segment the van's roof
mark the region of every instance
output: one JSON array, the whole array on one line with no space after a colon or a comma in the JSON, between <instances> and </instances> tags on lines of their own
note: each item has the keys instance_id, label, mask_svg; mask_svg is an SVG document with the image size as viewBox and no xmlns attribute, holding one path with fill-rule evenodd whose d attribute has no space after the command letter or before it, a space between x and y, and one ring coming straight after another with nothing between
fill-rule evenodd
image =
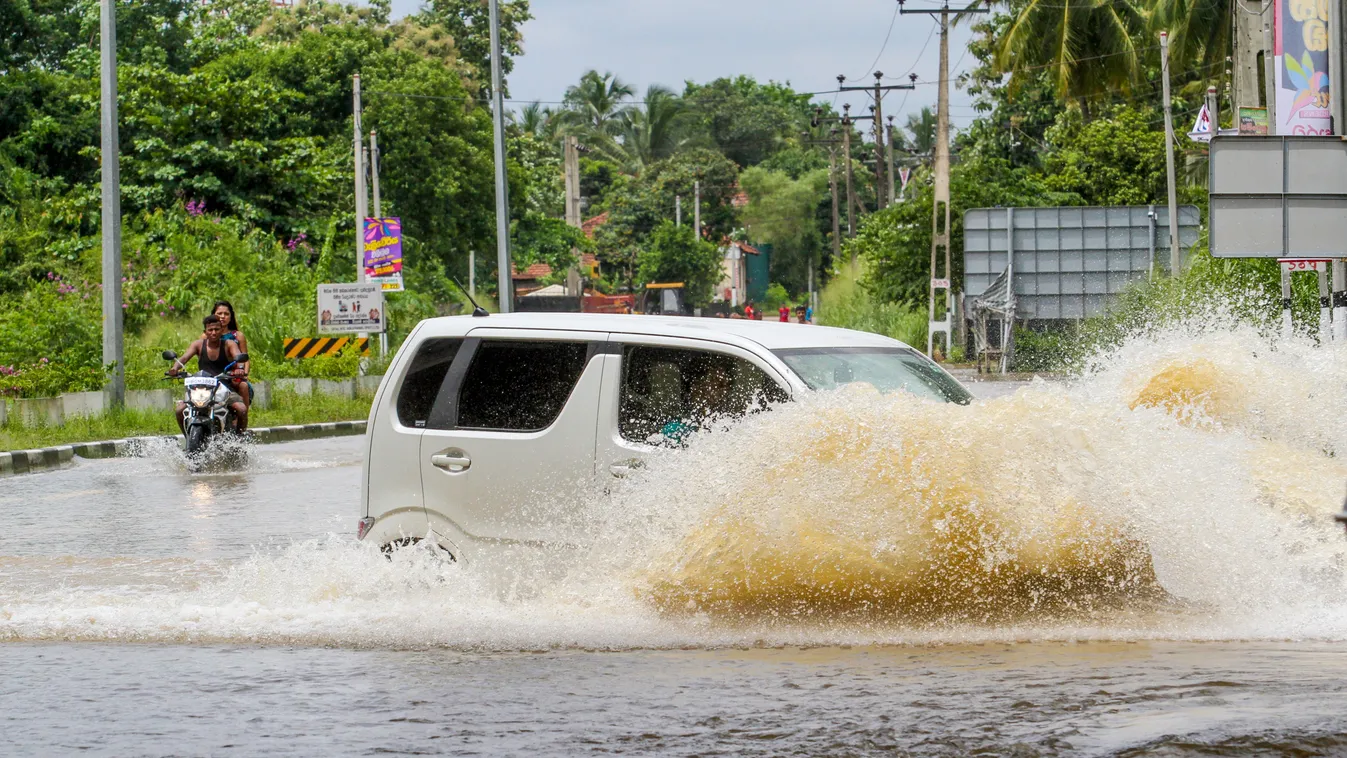
<instances>
[{"instance_id":1,"label":"van's roof","mask_svg":"<svg viewBox=\"0 0 1347 758\"><path fill-rule=\"evenodd\" d=\"M550 329L556 330L613 332L681 337L695 339L714 339L716 335L727 335L753 341L770 350L793 348L851 346L892 347L905 346L902 342L877 334L846 329L805 324L723 318L569 313L532 313L493 314L488 317L457 316L436 318L429 321L439 324L441 333L464 334L475 328Z\"/></svg>"}]
</instances>

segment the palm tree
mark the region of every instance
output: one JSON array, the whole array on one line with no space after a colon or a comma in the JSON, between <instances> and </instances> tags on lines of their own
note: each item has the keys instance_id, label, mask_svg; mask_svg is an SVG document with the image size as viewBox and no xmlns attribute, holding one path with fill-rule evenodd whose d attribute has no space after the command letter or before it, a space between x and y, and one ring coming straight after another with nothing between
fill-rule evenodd
<instances>
[{"instance_id":1,"label":"palm tree","mask_svg":"<svg viewBox=\"0 0 1347 758\"><path fill-rule=\"evenodd\" d=\"M609 72L601 75L595 70L590 70L582 76L578 84L568 88L565 95L565 119L568 125L578 130L598 134L612 134L620 127L622 114L627 110L623 103L634 94L634 89Z\"/></svg>"},{"instance_id":2,"label":"palm tree","mask_svg":"<svg viewBox=\"0 0 1347 758\"><path fill-rule=\"evenodd\" d=\"M510 117L512 125L522 132L544 140L550 141L556 130L556 114L552 109L543 107L539 101L535 101L526 105L517 112L511 112Z\"/></svg>"},{"instance_id":3,"label":"palm tree","mask_svg":"<svg viewBox=\"0 0 1347 758\"><path fill-rule=\"evenodd\" d=\"M647 89L643 105L628 108L622 117L622 125L619 134L621 151L626 167L635 173L645 166L670 156L686 142L686 105L673 91L660 85L651 85Z\"/></svg>"},{"instance_id":4,"label":"palm tree","mask_svg":"<svg viewBox=\"0 0 1347 758\"><path fill-rule=\"evenodd\" d=\"M1151 27L1154 32L1168 30L1171 36L1170 43L1171 70L1184 71L1187 66L1194 65L1207 72L1218 68L1231 53L1232 12L1247 13L1246 9L1233 5L1232 0L1156 0L1151 19Z\"/></svg>"},{"instance_id":5,"label":"palm tree","mask_svg":"<svg viewBox=\"0 0 1347 758\"><path fill-rule=\"evenodd\" d=\"M1046 72L1059 96L1076 98L1087 113L1089 101L1118 90L1127 91L1139 75L1140 57L1133 38L1144 29L1144 14L1129 0L1028 0L1011 21L995 53L994 64L1002 73L1010 73L1012 91L1027 78L1041 71Z\"/></svg>"},{"instance_id":6,"label":"palm tree","mask_svg":"<svg viewBox=\"0 0 1347 758\"><path fill-rule=\"evenodd\" d=\"M938 119L932 107L926 106L918 113L909 115L906 125L907 134L910 138L910 144L902 144L920 155L929 155L934 153ZM902 131L897 131L894 136L902 135ZM904 138L902 142L907 143L909 139Z\"/></svg>"}]
</instances>

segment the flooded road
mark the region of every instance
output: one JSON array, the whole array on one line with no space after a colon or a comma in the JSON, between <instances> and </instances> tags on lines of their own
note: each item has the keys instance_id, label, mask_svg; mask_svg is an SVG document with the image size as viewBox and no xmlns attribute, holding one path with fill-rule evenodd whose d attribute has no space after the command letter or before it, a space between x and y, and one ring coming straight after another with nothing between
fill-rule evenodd
<instances>
[{"instance_id":1,"label":"flooded road","mask_svg":"<svg viewBox=\"0 0 1347 758\"><path fill-rule=\"evenodd\" d=\"M784 428L775 445L754 445L712 478L701 456L725 458L713 439L631 485L667 494L659 514L639 512L630 490L588 513L601 523L598 548L541 565L448 565L418 550L387 559L354 541L362 438L342 438L255 448L241 472L191 475L168 449L0 482L0 754L185 755L559 754L894 755L1336 755L1347 752L1347 542L1327 518L1340 502L1347 433L1337 429L1347 392L1321 380L1344 372L1335 358L1293 354L1223 365L1214 380L1189 343L1177 362L1154 344L1116 376L1106 372L1077 386L974 384L983 401L966 410L867 398L832 400L747 425L756 442ZM812 461L807 480L778 467ZM977 472L938 490L952 470ZM748 492L742 512L723 493ZM930 565L946 584L930 595ZM961 527L966 513L976 513L980 531ZM936 456L904 458L911 444ZM1232 351L1217 343L1211 362Z\"/></svg>"}]
</instances>

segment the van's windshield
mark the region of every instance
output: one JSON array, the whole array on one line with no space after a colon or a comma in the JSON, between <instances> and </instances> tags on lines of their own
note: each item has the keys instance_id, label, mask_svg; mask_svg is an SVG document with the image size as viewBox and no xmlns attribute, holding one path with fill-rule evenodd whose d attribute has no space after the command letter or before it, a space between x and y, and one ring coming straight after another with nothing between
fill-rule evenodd
<instances>
[{"instance_id":1,"label":"van's windshield","mask_svg":"<svg viewBox=\"0 0 1347 758\"><path fill-rule=\"evenodd\" d=\"M809 387L818 390L832 389L847 384L860 382L871 385L883 393L901 389L929 399L968 405L972 397L960 384L925 356L912 349L903 347L823 347L782 349L774 351Z\"/></svg>"}]
</instances>

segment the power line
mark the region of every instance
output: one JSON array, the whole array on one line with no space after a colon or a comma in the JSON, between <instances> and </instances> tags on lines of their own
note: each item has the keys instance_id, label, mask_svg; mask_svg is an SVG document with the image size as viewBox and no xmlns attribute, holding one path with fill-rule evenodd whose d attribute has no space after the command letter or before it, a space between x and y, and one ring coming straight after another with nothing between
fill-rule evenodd
<instances>
[{"instance_id":1,"label":"power line","mask_svg":"<svg viewBox=\"0 0 1347 758\"><path fill-rule=\"evenodd\" d=\"M879 52L870 66L860 76L848 78L847 81L854 81L862 79L867 74L875 68L883 54L890 40L892 31L894 27L899 14L900 6L895 6L894 12L884 40Z\"/></svg>"}]
</instances>

